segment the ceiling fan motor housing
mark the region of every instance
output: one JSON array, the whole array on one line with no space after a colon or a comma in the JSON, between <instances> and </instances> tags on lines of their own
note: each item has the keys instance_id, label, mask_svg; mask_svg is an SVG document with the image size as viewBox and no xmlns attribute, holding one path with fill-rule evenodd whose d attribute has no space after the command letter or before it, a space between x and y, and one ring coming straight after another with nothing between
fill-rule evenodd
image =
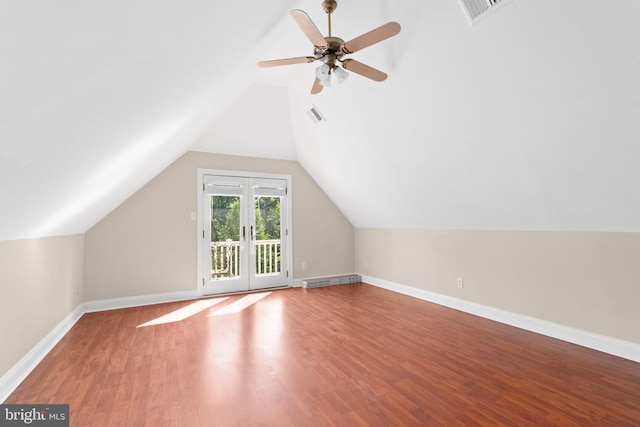
<instances>
[{"instance_id":1,"label":"ceiling fan motor housing","mask_svg":"<svg viewBox=\"0 0 640 427\"><path fill-rule=\"evenodd\" d=\"M344 54L343 47L345 42L341 39L337 37L324 37L327 43L327 47L315 47L314 51L316 58L322 60L333 68L335 65L335 61L341 59Z\"/></svg>"}]
</instances>

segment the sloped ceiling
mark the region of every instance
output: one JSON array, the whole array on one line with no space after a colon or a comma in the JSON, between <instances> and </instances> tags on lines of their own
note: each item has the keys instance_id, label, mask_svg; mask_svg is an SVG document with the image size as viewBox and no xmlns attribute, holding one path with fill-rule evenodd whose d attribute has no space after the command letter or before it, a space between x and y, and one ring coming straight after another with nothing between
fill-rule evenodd
<instances>
[{"instance_id":1,"label":"sloped ceiling","mask_svg":"<svg viewBox=\"0 0 640 427\"><path fill-rule=\"evenodd\" d=\"M108 2L0 0L0 240L85 232L185 151L194 150L298 160L356 227L640 231L640 168L640 134L635 123L640 115L640 3L630 0L603 3L592 0L517 0L470 28L457 0L424 1L342 0L333 16L333 34L347 40L391 20L401 23L403 31L396 37L354 54L354 58L389 73L389 80L379 84L353 74L344 84L309 95L315 63L258 70L256 61L312 54L311 46L287 12L295 7L307 11L321 31L326 34L326 17L318 0L205 2L201 0L173 2L114 0ZM315 126L306 114L314 104L328 120Z\"/></svg>"}]
</instances>

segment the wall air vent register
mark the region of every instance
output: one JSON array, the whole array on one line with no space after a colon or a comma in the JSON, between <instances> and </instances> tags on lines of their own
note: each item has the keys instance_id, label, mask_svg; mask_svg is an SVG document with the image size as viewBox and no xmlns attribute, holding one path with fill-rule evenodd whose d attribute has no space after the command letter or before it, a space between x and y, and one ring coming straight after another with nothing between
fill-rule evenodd
<instances>
[{"instance_id":1,"label":"wall air vent register","mask_svg":"<svg viewBox=\"0 0 640 427\"><path fill-rule=\"evenodd\" d=\"M362 277L357 274L351 274L347 275L344 275L327 277L323 277L306 279L301 282L303 288L309 289L326 286L347 284L358 283L362 281Z\"/></svg>"}]
</instances>

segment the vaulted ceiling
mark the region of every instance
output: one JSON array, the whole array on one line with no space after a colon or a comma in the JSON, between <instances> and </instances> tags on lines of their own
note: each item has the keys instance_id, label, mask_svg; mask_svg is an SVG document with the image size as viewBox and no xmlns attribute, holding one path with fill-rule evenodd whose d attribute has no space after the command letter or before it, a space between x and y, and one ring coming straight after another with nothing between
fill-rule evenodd
<instances>
[{"instance_id":1,"label":"vaulted ceiling","mask_svg":"<svg viewBox=\"0 0 640 427\"><path fill-rule=\"evenodd\" d=\"M354 54L354 58L390 74L381 84L354 74L344 83L312 96L309 92L317 63L265 69L255 67L258 60L312 55L312 47L288 13L293 8L304 9L326 35L326 17L319 0L214 2L200 0L164 1L0 0L0 240L85 232L184 152L194 150L299 161L356 227L640 231L640 167L640 132L635 124L640 116L640 2L634 1L516 0L472 27L468 23L457 0L341 0L332 19L333 34L347 40L389 21L402 24L400 35ZM314 104L327 119L316 126L306 113Z\"/></svg>"}]
</instances>

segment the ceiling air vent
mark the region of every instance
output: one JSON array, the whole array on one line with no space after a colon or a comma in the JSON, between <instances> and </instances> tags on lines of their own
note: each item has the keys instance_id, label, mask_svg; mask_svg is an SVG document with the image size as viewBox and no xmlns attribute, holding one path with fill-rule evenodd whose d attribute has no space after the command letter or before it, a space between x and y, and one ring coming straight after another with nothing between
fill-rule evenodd
<instances>
[{"instance_id":1,"label":"ceiling air vent","mask_svg":"<svg viewBox=\"0 0 640 427\"><path fill-rule=\"evenodd\" d=\"M308 116L310 117L313 122L313 123L317 124L326 120L315 105L313 105L311 109L307 111Z\"/></svg>"},{"instance_id":2,"label":"ceiling air vent","mask_svg":"<svg viewBox=\"0 0 640 427\"><path fill-rule=\"evenodd\" d=\"M491 14L512 1L513 0L460 0L460 3L471 25L477 23L478 21Z\"/></svg>"}]
</instances>

